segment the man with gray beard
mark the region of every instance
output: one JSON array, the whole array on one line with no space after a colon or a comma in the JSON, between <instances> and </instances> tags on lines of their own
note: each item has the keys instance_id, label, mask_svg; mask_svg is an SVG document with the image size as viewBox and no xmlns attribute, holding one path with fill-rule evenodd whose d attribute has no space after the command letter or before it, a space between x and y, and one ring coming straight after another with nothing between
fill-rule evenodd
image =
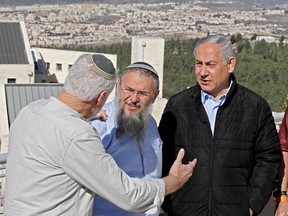
<instances>
[{"instance_id":1,"label":"man with gray beard","mask_svg":"<svg viewBox=\"0 0 288 216\"><path fill-rule=\"evenodd\" d=\"M116 86L116 95L113 101L104 105L103 109L107 111L108 118L105 120L96 119L90 122L98 131L107 153L111 154L119 167L131 177L144 178L160 178L162 169L162 142L158 133L156 120L151 115L152 106L159 93L159 78L155 69L149 64L145 62L135 62L127 67L121 75ZM159 215L159 209L155 209L149 212L143 213L136 213L128 212L123 210L99 196L96 196L94 202L93 216L114 216L154 216Z\"/></svg>"},{"instance_id":2,"label":"man with gray beard","mask_svg":"<svg viewBox=\"0 0 288 216\"><path fill-rule=\"evenodd\" d=\"M124 108L121 103L118 103L116 109L116 117L117 129L116 134L119 139L127 134L130 134L131 136L136 138L140 143L142 139L143 139L147 128L150 115L152 108L152 104L150 104L144 109L140 111L140 113L134 116L129 114L124 113ZM141 106L140 102L138 102L134 105L141 107ZM118 95L116 97L116 101L120 101L120 99ZM131 101L127 101L127 103L132 103Z\"/></svg>"}]
</instances>

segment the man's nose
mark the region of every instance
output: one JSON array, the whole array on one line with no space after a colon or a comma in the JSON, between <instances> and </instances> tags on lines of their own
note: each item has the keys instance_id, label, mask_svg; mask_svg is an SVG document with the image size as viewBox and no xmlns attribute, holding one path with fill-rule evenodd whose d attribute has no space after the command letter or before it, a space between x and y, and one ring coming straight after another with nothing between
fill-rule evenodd
<instances>
[{"instance_id":1,"label":"man's nose","mask_svg":"<svg viewBox=\"0 0 288 216\"><path fill-rule=\"evenodd\" d=\"M204 64L201 68L200 73L201 76L206 76L207 74L207 68Z\"/></svg>"},{"instance_id":2,"label":"man's nose","mask_svg":"<svg viewBox=\"0 0 288 216\"><path fill-rule=\"evenodd\" d=\"M139 92L138 91L134 91L130 97L130 98L132 102L137 102L139 99Z\"/></svg>"}]
</instances>

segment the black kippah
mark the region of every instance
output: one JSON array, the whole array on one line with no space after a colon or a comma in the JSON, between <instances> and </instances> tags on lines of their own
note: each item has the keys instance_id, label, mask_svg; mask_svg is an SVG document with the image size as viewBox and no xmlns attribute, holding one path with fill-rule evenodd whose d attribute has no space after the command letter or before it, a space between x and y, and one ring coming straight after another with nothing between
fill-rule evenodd
<instances>
[{"instance_id":1,"label":"black kippah","mask_svg":"<svg viewBox=\"0 0 288 216\"><path fill-rule=\"evenodd\" d=\"M94 54L92 55L88 55L87 58L88 63L93 69L97 74L105 78L110 80L115 79L116 76L115 69L112 62L107 58L103 55L98 54Z\"/></svg>"}]
</instances>

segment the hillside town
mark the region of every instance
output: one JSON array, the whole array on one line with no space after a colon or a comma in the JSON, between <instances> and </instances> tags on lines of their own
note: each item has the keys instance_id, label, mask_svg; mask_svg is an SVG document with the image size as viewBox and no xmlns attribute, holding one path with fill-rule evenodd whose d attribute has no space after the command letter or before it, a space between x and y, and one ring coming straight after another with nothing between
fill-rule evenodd
<instances>
[{"instance_id":1,"label":"hillside town","mask_svg":"<svg viewBox=\"0 0 288 216\"><path fill-rule=\"evenodd\" d=\"M241 7L235 5L219 4L212 8L210 4L184 3L170 3L146 4L139 3L127 4L82 4L15 6L0 7L0 21L12 20L25 22L31 46L55 47L96 44L112 43L130 40L132 36L154 36L166 38L193 38L207 34L217 33L230 34L240 33L247 38L254 34L261 36L274 36L271 40L277 41L283 34L287 42L288 35L288 4L269 8L265 8L258 6L251 6L248 10L246 5Z\"/></svg>"}]
</instances>

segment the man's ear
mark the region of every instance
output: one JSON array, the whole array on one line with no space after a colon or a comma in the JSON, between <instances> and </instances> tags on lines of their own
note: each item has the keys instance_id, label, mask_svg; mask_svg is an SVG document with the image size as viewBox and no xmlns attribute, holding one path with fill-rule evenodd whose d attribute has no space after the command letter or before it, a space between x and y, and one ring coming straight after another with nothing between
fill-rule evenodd
<instances>
[{"instance_id":1,"label":"man's ear","mask_svg":"<svg viewBox=\"0 0 288 216\"><path fill-rule=\"evenodd\" d=\"M233 55L232 57L230 57L227 63L228 68L228 72L231 73L234 71L236 64L236 59Z\"/></svg>"},{"instance_id":2,"label":"man's ear","mask_svg":"<svg viewBox=\"0 0 288 216\"><path fill-rule=\"evenodd\" d=\"M154 97L152 101L152 105L154 103L159 94L160 90L158 90L154 93Z\"/></svg>"},{"instance_id":3,"label":"man's ear","mask_svg":"<svg viewBox=\"0 0 288 216\"><path fill-rule=\"evenodd\" d=\"M95 102L95 106L100 107L102 107L106 101L108 97L108 95L107 91L103 91L96 97Z\"/></svg>"}]
</instances>

